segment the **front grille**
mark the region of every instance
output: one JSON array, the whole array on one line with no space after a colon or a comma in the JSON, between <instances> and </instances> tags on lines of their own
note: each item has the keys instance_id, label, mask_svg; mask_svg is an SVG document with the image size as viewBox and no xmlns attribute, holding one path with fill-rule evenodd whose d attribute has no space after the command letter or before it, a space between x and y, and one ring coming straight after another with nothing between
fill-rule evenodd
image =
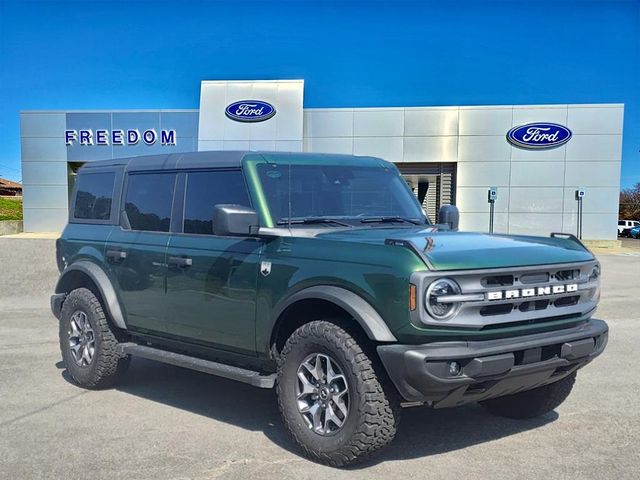
<instances>
[{"instance_id":1,"label":"front grille","mask_svg":"<svg viewBox=\"0 0 640 480\"><path fill-rule=\"evenodd\" d=\"M482 328L502 327L508 324L528 324L575 316L579 317L595 309L597 302L597 280L590 280L589 276L597 262L595 260L578 263L506 269L446 272L416 272L410 281L424 292L430 283L437 278L447 277L458 283L464 299L457 315L444 321L439 321L430 317L424 307L424 299L420 298L412 321L415 320L417 325L425 323L440 326Z\"/></svg>"},{"instance_id":2,"label":"front grille","mask_svg":"<svg viewBox=\"0 0 640 480\"><path fill-rule=\"evenodd\" d=\"M573 296L559 298L559 299L555 300L554 305L557 307L561 307L572 306L577 304L581 296L577 295L573 295Z\"/></svg>"},{"instance_id":3,"label":"front grille","mask_svg":"<svg viewBox=\"0 0 640 480\"><path fill-rule=\"evenodd\" d=\"M525 274L521 275L519 279L521 283L526 285L540 283L545 283L549 282L549 278L550 274L547 272L535 272L537 273Z\"/></svg>"},{"instance_id":4,"label":"front grille","mask_svg":"<svg viewBox=\"0 0 640 480\"><path fill-rule=\"evenodd\" d=\"M481 281L483 286L488 287L499 287L512 286L514 282L514 278L513 275L499 275L497 276L490 276L484 277Z\"/></svg>"},{"instance_id":5,"label":"front grille","mask_svg":"<svg viewBox=\"0 0 640 480\"><path fill-rule=\"evenodd\" d=\"M562 270L555 273L555 278L561 281L568 281L573 280L578 278L580 274L580 270L570 269L572 270Z\"/></svg>"},{"instance_id":6,"label":"front grille","mask_svg":"<svg viewBox=\"0 0 640 480\"><path fill-rule=\"evenodd\" d=\"M518 307L519 310L523 312L539 310L543 310L547 308L549 304L549 300L544 300L528 301L521 303Z\"/></svg>"},{"instance_id":7,"label":"front grille","mask_svg":"<svg viewBox=\"0 0 640 480\"><path fill-rule=\"evenodd\" d=\"M511 312L513 308L513 304L499 304L497 305L491 305L485 306L480 309L480 315L485 316L502 315L507 314Z\"/></svg>"}]
</instances>

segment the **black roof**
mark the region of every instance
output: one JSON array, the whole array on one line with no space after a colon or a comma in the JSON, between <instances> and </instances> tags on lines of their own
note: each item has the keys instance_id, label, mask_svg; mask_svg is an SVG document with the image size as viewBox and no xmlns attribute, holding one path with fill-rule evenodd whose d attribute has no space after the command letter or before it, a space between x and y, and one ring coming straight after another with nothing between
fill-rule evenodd
<instances>
[{"instance_id":1,"label":"black roof","mask_svg":"<svg viewBox=\"0 0 640 480\"><path fill-rule=\"evenodd\" d=\"M267 152L247 151L203 151L201 152L192 152L142 156L86 162L81 170L105 167L123 167L128 171L135 171L215 167L216 168L227 168L240 167L244 157L248 155L262 156L266 160L274 159L285 156L312 158L342 157L346 164L357 158L362 162L375 157L356 157L352 155L293 152L277 152L271 151ZM375 158L378 163L381 159Z\"/></svg>"},{"instance_id":2,"label":"black roof","mask_svg":"<svg viewBox=\"0 0 640 480\"><path fill-rule=\"evenodd\" d=\"M194 152L167 154L140 156L130 157L88 162L83 165L82 169L87 169L114 166L124 166L129 171L154 170L185 168L201 168L209 166L222 167L239 167L244 157L249 153L255 153L257 152L239 151L205 151L203 152Z\"/></svg>"}]
</instances>

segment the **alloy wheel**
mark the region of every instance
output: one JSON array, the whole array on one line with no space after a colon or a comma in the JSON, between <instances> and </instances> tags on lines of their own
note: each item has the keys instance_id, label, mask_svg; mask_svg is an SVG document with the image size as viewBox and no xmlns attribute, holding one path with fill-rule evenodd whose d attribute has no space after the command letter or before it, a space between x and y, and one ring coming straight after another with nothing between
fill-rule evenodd
<instances>
[{"instance_id":1,"label":"alloy wheel","mask_svg":"<svg viewBox=\"0 0 640 480\"><path fill-rule=\"evenodd\" d=\"M339 431L345 423L349 412L349 387L345 376L336 361L326 354L315 353L306 357L298 368L297 373L298 380L296 385L297 407L310 430L322 436L332 435Z\"/></svg>"},{"instance_id":2,"label":"alloy wheel","mask_svg":"<svg viewBox=\"0 0 640 480\"><path fill-rule=\"evenodd\" d=\"M78 366L86 366L90 365L93 359L95 351L95 335L86 313L80 310L74 312L70 319L69 342L70 351L75 361Z\"/></svg>"}]
</instances>

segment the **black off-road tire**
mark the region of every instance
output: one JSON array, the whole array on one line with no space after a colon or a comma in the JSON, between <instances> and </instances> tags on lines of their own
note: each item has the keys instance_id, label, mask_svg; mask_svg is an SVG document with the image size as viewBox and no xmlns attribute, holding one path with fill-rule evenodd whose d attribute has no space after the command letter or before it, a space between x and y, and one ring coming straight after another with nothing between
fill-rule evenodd
<instances>
[{"instance_id":1,"label":"black off-road tire","mask_svg":"<svg viewBox=\"0 0 640 480\"><path fill-rule=\"evenodd\" d=\"M571 392L576 378L575 372L556 382L530 390L485 401L481 403L487 410L493 414L500 416L517 419L524 419L537 417L545 414L553 410L565 401Z\"/></svg>"},{"instance_id":2,"label":"black off-road tire","mask_svg":"<svg viewBox=\"0 0 640 480\"><path fill-rule=\"evenodd\" d=\"M108 321L101 304L97 297L88 288L79 288L74 290L66 297L61 311L59 325L59 336L61 353L68 372L76 384L89 389L101 389L111 387L127 369L129 364L129 356L117 352L118 341ZM73 357L69 343L71 332L71 317L78 311L84 312L95 336L95 349L91 364L80 366Z\"/></svg>"},{"instance_id":3,"label":"black off-road tire","mask_svg":"<svg viewBox=\"0 0 640 480\"><path fill-rule=\"evenodd\" d=\"M393 440L399 422L401 408L398 394L375 355L375 351L367 343L367 338L358 338L331 321L313 321L298 328L287 340L279 359L276 385L279 407L286 427L294 441L299 445L306 456L315 461L332 466L339 467L360 462L368 458ZM297 407L296 392L298 368L305 358L315 353L328 355L334 359L345 376L349 386L349 413L341 429L333 435L325 436L319 435L308 426Z\"/></svg>"}]
</instances>

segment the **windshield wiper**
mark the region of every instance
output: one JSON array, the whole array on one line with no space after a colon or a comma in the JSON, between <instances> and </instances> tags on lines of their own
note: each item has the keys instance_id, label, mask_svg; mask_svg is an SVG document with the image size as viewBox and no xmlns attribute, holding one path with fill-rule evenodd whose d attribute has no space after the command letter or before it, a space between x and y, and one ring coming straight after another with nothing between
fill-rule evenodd
<instances>
[{"instance_id":1,"label":"windshield wiper","mask_svg":"<svg viewBox=\"0 0 640 480\"><path fill-rule=\"evenodd\" d=\"M281 219L276 222L277 225L300 224L314 224L331 223L342 226L350 227L352 226L348 224L335 219L322 217L309 217L307 218L285 219L286 218Z\"/></svg>"},{"instance_id":2,"label":"windshield wiper","mask_svg":"<svg viewBox=\"0 0 640 480\"><path fill-rule=\"evenodd\" d=\"M420 225L424 223L417 220L399 216L381 216L379 217L371 217L362 219L360 223L391 223L400 222L411 223L415 225Z\"/></svg>"}]
</instances>

